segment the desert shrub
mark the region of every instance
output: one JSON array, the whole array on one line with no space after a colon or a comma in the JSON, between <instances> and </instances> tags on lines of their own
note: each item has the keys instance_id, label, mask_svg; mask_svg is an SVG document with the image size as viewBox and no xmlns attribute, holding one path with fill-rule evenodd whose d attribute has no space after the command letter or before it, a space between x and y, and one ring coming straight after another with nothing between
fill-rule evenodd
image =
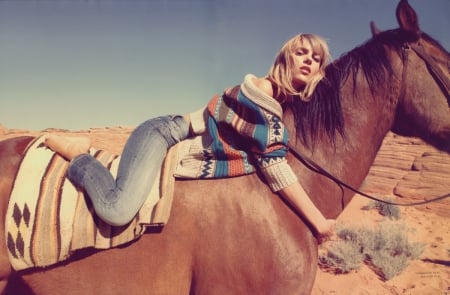
<instances>
[{"instance_id":1,"label":"desert shrub","mask_svg":"<svg viewBox=\"0 0 450 295\"><path fill-rule=\"evenodd\" d=\"M380 276L383 280L389 280L401 272L408 265L408 261L418 258L423 251L424 245L419 243L411 243L407 236L407 230L404 225L383 223L380 227L374 230L366 229L362 230L361 234L364 246L363 251L366 257L366 261Z\"/></svg>"},{"instance_id":2,"label":"desert shrub","mask_svg":"<svg viewBox=\"0 0 450 295\"><path fill-rule=\"evenodd\" d=\"M416 243L412 243L408 240L406 227L404 225L383 223L377 229L357 228L345 227L337 230L337 236L342 240L332 243L319 257L319 266L324 269L330 270L336 273L347 273L353 270L357 270L363 262L366 264L379 275L381 279L388 280L400 273L408 265L408 261L419 257L423 250L423 244Z\"/></svg>"},{"instance_id":3,"label":"desert shrub","mask_svg":"<svg viewBox=\"0 0 450 295\"><path fill-rule=\"evenodd\" d=\"M327 253L319 256L319 264L321 268L326 268L338 274L351 272L350 271L359 269L364 257L363 253L356 243L346 242L337 242L332 248L328 249Z\"/></svg>"},{"instance_id":4,"label":"desert shrub","mask_svg":"<svg viewBox=\"0 0 450 295\"><path fill-rule=\"evenodd\" d=\"M338 228L337 231L337 235L341 240L348 241L356 243L360 234L359 233L360 230L353 228L348 228L342 227L344 228Z\"/></svg>"},{"instance_id":5,"label":"desert shrub","mask_svg":"<svg viewBox=\"0 0 450 295\"><path fill-rule=\"evenodd\" d=\"M374 209L378 211L380 215L387 217L390 219L393 219L398 220L400 217L400 211L398 206L389 204L379 201L372 201L362 209L366 210L370 210ZM385 198L384 201L391 202L393 201L389 198Z\"/></svg>"}]
</instances>

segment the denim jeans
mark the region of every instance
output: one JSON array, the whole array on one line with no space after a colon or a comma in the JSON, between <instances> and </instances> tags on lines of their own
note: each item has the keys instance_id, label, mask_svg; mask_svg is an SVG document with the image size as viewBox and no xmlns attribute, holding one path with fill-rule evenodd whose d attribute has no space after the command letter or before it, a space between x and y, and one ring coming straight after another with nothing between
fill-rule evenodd
<instances>
[{"instance_id":1,"label":"denim jeans","mask_svg":"<svg viewBox=\"0 0 450 295\"><path fill-rule=\"evenodd\" d=\"M120 160L116 180L104 166L89 154L83 154L74 158L69 165L68 177L75 185L84 189L93 203L94 209L98 216L107 223L116 226L125 225L133 219L141 207L149 193L169 148L187 137L189 132L189 124L180 116L164 116L145 121L134 130L126 143Z\"/></svg>"}]
</instances>

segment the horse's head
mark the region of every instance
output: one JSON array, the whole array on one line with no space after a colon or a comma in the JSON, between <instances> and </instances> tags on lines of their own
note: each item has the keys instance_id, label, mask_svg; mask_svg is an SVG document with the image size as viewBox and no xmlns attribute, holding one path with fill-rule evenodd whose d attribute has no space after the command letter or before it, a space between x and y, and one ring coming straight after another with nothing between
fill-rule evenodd
<instances>
[{"instance_id":1,"label":"horse's head","mask_svg":"<svg viewBox=\"0 0 450 295\"><path fill-rule=\"evenodd\" d=\"M396 34L401 37L401 63L399 63L399 91L396 115L391 130L401 135L419 137L436 147L450 153L450 54L436 41L420 30L416 13L411 7L406 0L401 0L397 8L397 18L400 28L389 32L381 32L372 25L372 33L375 39L385 34Z\"/></svg>"},{"instance_id":2,"label":"horse's head","mask_svg":"<svg viewBox=\"0 0 450 295\"><path fill-rule=\"evenodd\" d=\"M397 10L397 18L400 28L381 32L372 24L372 38L363 44L346 53L327 67L325 78L319 83L310 102L295 101L292 106L296 135L305 143L314 145L315 141L324 140L323 135L327 135L335 144L342 134L343 142L351 144L358 141L362 134L368 135L381 141L389 129L400 135L419 137L439 149L450 153L450 54L435 40L420 30L416 14L406 0L400 0Z\"/></svg>"}]
</instances>

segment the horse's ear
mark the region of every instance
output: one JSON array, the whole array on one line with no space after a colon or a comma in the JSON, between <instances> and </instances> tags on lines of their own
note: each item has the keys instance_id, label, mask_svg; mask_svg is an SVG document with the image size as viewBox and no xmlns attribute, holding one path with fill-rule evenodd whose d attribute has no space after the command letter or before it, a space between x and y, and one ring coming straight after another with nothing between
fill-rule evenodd
<instances>
[{"instance_id":1,"label":"horse's ear","mask_svg":"<svg viewBox=\"0 0 450 295\"><path fill-rule=\"evenodd\" d=\"M400 0L400 1L397 7L396 12L397 20L400 26L400 28L408 32L413 34L414 36L419 37L420 33L420 30L416 13L413 8L409 5L408 0Z\"/></svg>"},{"instance_id":2,"label":"horse's ear","mask_svg":"<svg viewBox=\"0 0 450 295\"><path fill-rule=\"evenodd\" d=\"M382 31L378 28L374 22L375 21L371 21L370 23L370 27L372 35L373 36L375 36L381 33Z\"/></svg>"}]
</instances>

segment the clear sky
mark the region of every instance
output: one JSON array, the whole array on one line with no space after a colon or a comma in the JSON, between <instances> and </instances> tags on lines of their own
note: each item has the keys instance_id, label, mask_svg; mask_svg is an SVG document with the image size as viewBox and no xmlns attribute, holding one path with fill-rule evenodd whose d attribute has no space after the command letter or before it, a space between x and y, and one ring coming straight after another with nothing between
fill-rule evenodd
<instances>
[{"instance_id":1,"label":"clear sky","mask_svg":"<svg viewBox=\"0 0 450 295\"><path fill-rule=\"evenodd\" d=\"M381 29L390 29L398 27L395 16L396 0L137 0L130 1L108 0L0 0L0 123L8 128L36 130L55 128L78 130L93 127L122 126L134 126L149 118L170 113L186 113L197 109L206 104L212 95L220 92L226 87L239 84L246 73L265 75L281 45L297 33L310 32L322 35L328 42L334 59L370 38L369 21L374 20ZM450 51L450 0L409 0L418 14L422 30L436 38L446 49Z\"/></svg>"}]
</instances>

